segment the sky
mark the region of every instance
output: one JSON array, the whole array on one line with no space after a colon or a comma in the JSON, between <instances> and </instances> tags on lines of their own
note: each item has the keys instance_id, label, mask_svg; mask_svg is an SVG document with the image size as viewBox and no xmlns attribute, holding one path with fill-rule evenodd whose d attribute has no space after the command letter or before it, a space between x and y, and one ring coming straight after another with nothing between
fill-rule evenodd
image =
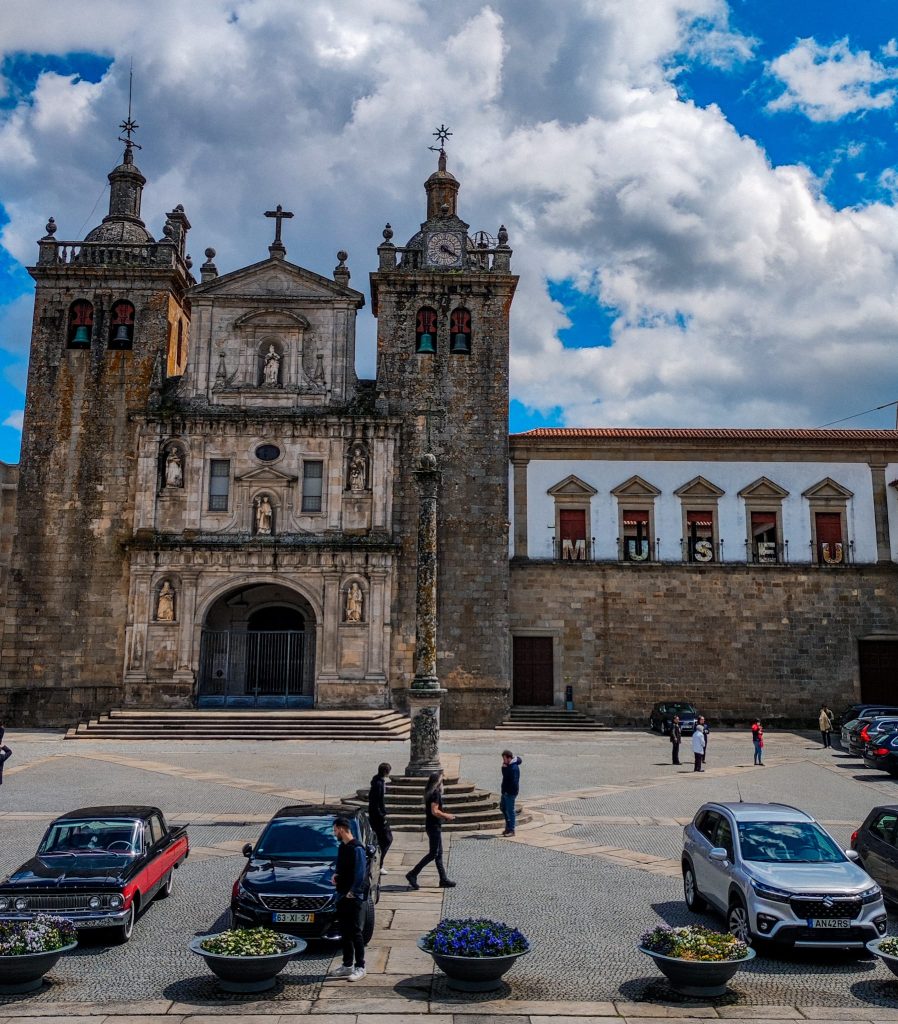
<instances>
[{"instance_id":1,"label":"sky","mask_svg":"<svg viewBox=\"0 0 898 1024\"><path fill-rule=\"evenodd\" d=\"M511 430L541 426L802 426L893 427L898 398L898 17L893 0L767 0L453 0L132 0L3 0L0 10L0 460L17 462L33 306L31 266L48 217L55 216L60 240L79 240L108 212L107 174L119 161L118 123L126 116L131 65L138 165L148 180L142 210L150 232L160 238L165 211L182 202L193 226L187 244L197 267L211 245L222 273L266 258L272 223L261 215L279 202L296 216L283 227L289 260L330 276L340 249L348 250L353 285L366 293L385 221L392 223L397 244L414 235L424 217L423 181L435 167L431 132L449 125L448 166L462 182L458 211L474 230L507 227L519 284L512 311ZM368 305L359 316L357 371L373 377L376 324Z\"/></svg>"}]
</instances>

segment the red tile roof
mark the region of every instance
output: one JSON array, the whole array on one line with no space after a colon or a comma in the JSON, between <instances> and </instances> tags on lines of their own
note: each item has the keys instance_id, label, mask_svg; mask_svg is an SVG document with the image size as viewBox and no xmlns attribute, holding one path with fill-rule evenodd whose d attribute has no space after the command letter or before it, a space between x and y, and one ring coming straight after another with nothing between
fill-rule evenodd
<instances>
[{"instance_id":1,"label":"red tile roof","mask_svg":"<svg viewBox=\"0 0 898 1024\"><path fill-rule=\"evenodd\" d=\"M830 444L859 443L898 444L898 430L797 428L633 428L609 427L584 427L580 428L536 428L525 432L509 435L513 439L566 439L708 441L748 441L757 443L811 441Z\"/></svg>"}]
</instances>

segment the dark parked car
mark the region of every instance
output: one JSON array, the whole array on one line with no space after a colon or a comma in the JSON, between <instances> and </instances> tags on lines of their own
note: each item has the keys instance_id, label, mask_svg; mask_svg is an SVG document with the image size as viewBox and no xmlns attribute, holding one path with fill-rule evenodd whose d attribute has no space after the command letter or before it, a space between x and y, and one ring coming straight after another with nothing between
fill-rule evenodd
<instances>
[{"instance_id":1,"label":"dark parked car","mask_svg":"<svg viewBox=\"0 0 898 1024\"><path fill-rule=\"evenodd\" d=\"M368 857L368 897L363 935L368 942L374 929L376 903L379 898L377 855L377 841L364 810L335 805L297 805L281 808L265 827L256 845L246 844L242 850L248 861L233 887L231 905L232 928L262 926L308 938L339 939L340 932L336 917L336 893L332 880L336 865L338 842L333 832L334 820L341 816L349 818L353 835L366 849Z\"/></svg>"},{"instance_id":2,"label":"dark parked car","mask_svg":"<svg viewBox=\"0 0 898 1024\"><path fill-rule=\"evenodd\" d=\"M843 727L853 719L864 717L871 717L882 714L898 714L898 706L872 703L861 703L847 706L840 714L836 716L833 724L835 732L840 733Z\"/></svg>"},{"instance_id":3,"label":"dark parked car","mask_svg":"<svg viewBox=\"0 0 898 1024\"><path fill-rule=\"evenodd\" d=\"M35 856L0 883L0 920L28 920L43 912L69 918L77 929L110 929L120 942L130 939L137 914L157 896L167 896L172 892L174 871L187 858L190 848L185 826L170 829L158 807L117 805L77 809L58 818L48 827Z\"/></svg>"},{"instance_id":4,"label":"dark parked car","mask_svg":"<svg viewBox=\"0 0 898 1024\"><path fill-rule=\"evenodd\" d=\"M898 776L898 726L888 733L879 737L867 744L863 757L865 766L889 772L892 776Z\"/></svg>"},{"instance_id":5,"label":"dark parked car","mask_svg":"<svg viewBox=\"0 0 898 1024\"><path fill-rule=\"evenodd\" d=\"M864 750L868 741L869 735L865 730L874 721L872 717L865 716L855 720L843 730L843 746L853 756L863 756ZM847 743L845 735L847 731Z\"/></svg>"},{"instance_id":6,"label":"dark parked car","mask_svg":"<svg viewBox=\"0 0 898 1024\"><path fill-rule=\"evenodd\" d=\"M650 714L649 727L654 731L659 731L663 735L669 734L674 715L679 716L681 729L684 735L693 732L696 725L698 714L695 708L691 703L683 701L669 701L655 703Z\"/></svg>"},{"instance_id":7,"label":"dark parked car","mask_svg":"<svg viewBox=\"0 0 898 1024\"><path fill-rule=\"evenodd\" d=\"M898 902L898 853L896 829L898 818L898 805L881 805L873 808L859 829L852 834L850 844L857 853L861 864L868 873L881 886L885 898L893 904Z\"/></svg>"}]
</instances>

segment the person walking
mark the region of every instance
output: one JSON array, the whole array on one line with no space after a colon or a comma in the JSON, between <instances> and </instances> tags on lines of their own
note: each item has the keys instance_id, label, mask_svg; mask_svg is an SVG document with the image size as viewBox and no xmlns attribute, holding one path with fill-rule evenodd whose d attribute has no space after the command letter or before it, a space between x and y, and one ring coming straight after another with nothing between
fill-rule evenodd
<instances>
[{"instance_id":1,"label":"person walking","mask_svg":"<svg viewBox=\"0 0 898 1024\"><path fill-rule=\"evenodd\" d=\"M703 764L706 740L703 729L697 724L692 736L692 747L694 758L694 772L703 772L705 768Z\"/></svg>"},{"instance_id":2,"label":"person walking","mask_svg":"<svg viewBox=\"0 0 898 1024\"><path fill-rule=\"evenodd\" d=\"M763 749L764 745L763 734L763 729L761 723L758 719L753 719L751 727L754 750L754 765L759 766L764 766L763 761Z\"/></svg>"},{"instance_id":3,"label":"person walking","mask_svg":"<svg viewBox=\"0 0 898 1024\"><path fill-rule=\"evenodd\" d=\"M12 750L7 746L0 743L0 785L2 785L3 777L3 770L4 762L12 756Z\"/></svg>"},{"instance_id":4,"label":"person walking","mask_svg":"<svg viewBox=\"0 0 898 1024\"><path fill-rule=\"evenodd\" d=\"M352 982L359 981L366 976L365 957L365 946L362 932L364 916L368 899L367 854L364 848L353 836L349 819L339 816L334 823L333 830L339 842L336 866L333 882L338 895L336 910L342 941L342 964L330 973L335 977L343 977Z\"/></svg>"},{"instance_id":5,"label":"person walking","mask_svg":"<svg viewBox=\"0 0 898 1024\"><path fill-rule=\"evenodd\" d=\"M819 727L821 734L823 748L831 747L831 735L833 727L832 716L825 705L821 705L819 717Z\"/></svg>"},{"instance_id":6,"label":"person walking","mask_svg":"<svg viewBox=\"0 0 898 1024\"><path fill-rule=\"evenodd\" d=\"M710 729L704 716L699 716L697 720L696 730L700 729L702 731L704 738L704 748L702 758L703 766L706 760Z\"/></svg>"},{"instance_id":7,"label":"person walking","mask_svg":"<svg viewBox=\"0 0 898 1024\"><path fill-rule=\"evenodd\" d=\"M439 887L453 887L457 884L448 878L443 863L442 830L442 821L453 821L455 816L443 810L443 771L436 771L429 776L424 795L425 826L429 847L428 852L405 876L412 890L419 890L417 878L421 870L430 862L434 861L439 877Z\"/></svg>"},{"instance_id":8,"label":"person walking","mask_svg":"<svg viewBox=\"0 0 898 1024\"><path fill-rule=\"evenodd\" d=\"M679 716L675 715L672 721L670 732L670 740L672 747L672 765L680 765L679 755L679 751L682 738L682 733Z\"/></svg>"},{"instance_id":9,"label":"person walking","mask_svg":"<svg viewBox=\"0 0 898 1024\"><path fill-rule=\"evenodd\" d=\"M502 752L501 785L500 805L505 821L505 829L502 834L505 837L514 836L516 825L516 799L519 793L521 756L515 756L511 750L506 749Z\"/></svg>"},{"instance_id":10,"label":"person walking","mask_svg":"<svg viewBox=\"0 0 898 1024\"><path fill-rule=\"evenodd\" d=\"M393 841L393 834L387 820L387 811L385 801L386 786L390 781L391 764L384 762L379 765L377 773L371 780L368 801L369 820L377 838L380 851L379 863L381 874L388 874L387 870L383 867L385 857Z\"/></svg>"}]
</instances>

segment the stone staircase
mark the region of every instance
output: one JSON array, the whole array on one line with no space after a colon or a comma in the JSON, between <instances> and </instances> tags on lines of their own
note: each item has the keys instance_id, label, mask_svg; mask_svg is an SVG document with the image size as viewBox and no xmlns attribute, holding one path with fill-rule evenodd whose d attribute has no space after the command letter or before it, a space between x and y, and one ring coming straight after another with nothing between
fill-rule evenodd
<instances>
[{"instance_id":1,"label":"stone staircase","mask_svg":"<svg viewBox=\"0 0 898 1024\"><path fill-rule=\"evenodd\" d=\"M474 784L455 777L444 776L444 810L457 816L455 821L444 823L444 830L463 831L504 828L504 819L500 809L498 796L488 791L476 788ZM424 777L394 776L385 794L389 825L396 832L417 832L423 830L424 820L423 798L426 781ZM368 788L362 788L342 801L347 806L368 808ZM518 812L517 823L524 823L530 820L529 815Z\"/></svg>"},{"instance_id":2,"label":"stone staircase","mask_svg":"<svg viewBox=\"0 0 898 1024\"><path fill-rule=\"evenodd\" d=\"M496 726L496 730L521 732L550 731L591 732L606 731L608 727L579 711L569 711L561 707L516 707L511 708L509 714L503 722Z\"/></svg>"},{"instance_id":3,"label":"stone staircase","mask_svg":"<svg viewBox=\"0 0 898 1024\"><path fill-rule=\"evenodd\" d=\"M265 741L270 740L307 740L406 741L410 735L409 717L390 710L270 710L258 711L242 709L186 710L136 710L116 709L68 730L65 739L152 741L176 739L191 740Z\"/></svg>"}]
</instances>

